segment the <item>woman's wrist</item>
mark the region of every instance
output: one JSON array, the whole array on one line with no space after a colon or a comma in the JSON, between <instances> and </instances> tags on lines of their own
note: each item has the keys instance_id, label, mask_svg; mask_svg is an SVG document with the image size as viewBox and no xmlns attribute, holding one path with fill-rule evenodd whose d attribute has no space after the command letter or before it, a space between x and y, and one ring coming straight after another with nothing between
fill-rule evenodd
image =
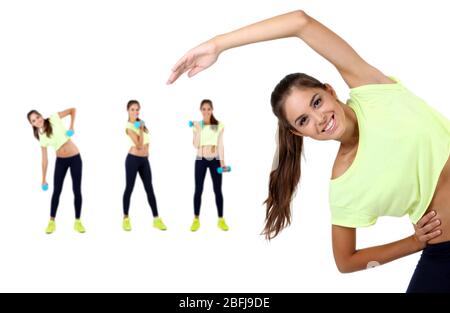
<instances>
[{"instance_id":1,"label":"woman's wrist","mask_svg":"<svg viewBox=\"0 0 450 313\"><path fill-rule=\"evenodd\" d=\"M410 237L412 242L413 242L413 246L415 247L416 252L423 250L426 246L427 244L423 242L422 242L417 238L415 234Z\"/></svg>"},{"instance_id":2,"label":"woman's wrist","mask_svg":"<svg viewBox=\"0 0 450 313\"><path fill-rule=\"evenodd\" d=\"M208 41L213 47L215 53L218 55L227 50L231 48L232 47L227 46L226 42L227 34L222 34L214 37Z\"/></svg>"}]
</instances>

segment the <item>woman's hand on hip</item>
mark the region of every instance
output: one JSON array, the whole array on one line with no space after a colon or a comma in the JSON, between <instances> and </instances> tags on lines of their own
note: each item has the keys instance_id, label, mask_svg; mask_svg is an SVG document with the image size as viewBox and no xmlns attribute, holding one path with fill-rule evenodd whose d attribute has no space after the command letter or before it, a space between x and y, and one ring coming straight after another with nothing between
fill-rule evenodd
<instances>
[{"instance_id":1,"label":"woman's hand on hip","mask_svg":"<svg viewBox=\"0 0 450 313\"><path fill-rule=\"evenodd\" d=\"M437 237L441 235L442 231L439 228L441 224L440 220L436 218L436 211L431 211L425 215L418 221L416 225L414 225L415 233L414 238L425 247L428 241Z\"/></svg>"}]
</instances>

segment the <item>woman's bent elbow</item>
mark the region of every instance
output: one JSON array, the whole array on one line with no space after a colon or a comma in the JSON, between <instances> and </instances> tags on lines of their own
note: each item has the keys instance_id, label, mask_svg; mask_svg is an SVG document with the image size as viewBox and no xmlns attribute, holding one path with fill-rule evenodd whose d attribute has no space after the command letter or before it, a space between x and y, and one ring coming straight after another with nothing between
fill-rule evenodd
<instances>
[{"instance_id":1,"label":"woman's bent elbow","mask_svg":"<svg viewBox=\"0 0 450 313\"><path fill-rule=\"evenodd\" d=\"M298 34L300 34L303 29L307 26L311 18L302 10L298 10L294 12L296 22L298 31Z\"/></svg>"},{"instance_id":2,"label":"woman's bent elbow","mask_svg":"<svg viewBox=\"0 0 450 313\"><path fill-rule=\"evenodd\" d=\"M343 274L351 273L356 271L356 269L349 263L351 262L342 261L340 262L336 262L336 266L339 272Z\"/></svg>"}]
</instances>

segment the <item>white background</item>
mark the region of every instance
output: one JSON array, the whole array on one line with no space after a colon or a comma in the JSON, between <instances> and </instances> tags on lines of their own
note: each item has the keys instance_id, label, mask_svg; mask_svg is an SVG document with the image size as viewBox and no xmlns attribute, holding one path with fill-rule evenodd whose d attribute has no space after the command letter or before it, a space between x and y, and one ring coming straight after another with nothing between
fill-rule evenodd
<instances>
[{"instance_id":1,"label":"white background","mask_svg":"<svg viewBox=\"0 0 450 313\"><path fill-rule=\"evenodd\" d=\"M290 39L249 46L226 52L214 67L192 79L183 78L173 86L164 85L172 66L186 50L213 36L262 19L297 9L303 9L346 39L366 60L387 74L399 77L405 85L445 115L450 116L447 74L450 70L448 36L449 22L446 1L173 1L101 0L53 1L17 1L0 2L0 108L1 112L0 289L6 291L288 292L404 292L419 256L414 255L368 271L342 275L335 268L331 247L330 216L327 201L331 168L338 146L338 142L313 142L307 139L301 184L294 206L293 225L269 244L260 236L265 214L264 202L275 145L276 120L270 111L269 96L275 84L289 72L305 72L333 85L344 102L349 90L333 67L298 40ZM82 236L73 231L73 199L69 175L61 199L56 234L45 236L52 189L47 194L40 190L40 150L26 119L26 113L35 107L46 116L73 106L78 109L74 140L81 150L84 163L83 192L84 196L83 219L88 232ZM193 215L194 154L188 120L202 118L197 108L202 98L211 98L216 105L215 115L226 124L225 139L226 159L234 171L224 177L225 216L231 228L229 233L219 232L211 180L207 175L202 208L202 228L196 234L189 231ZM131 208L133 232L125 233L121 230L122 198L125 181L124 161L129 147L123 129L127 118L125 107L129 99L138 99L143 105L142 116L151 129L151 164L160 214L170 229L165 233L151 228L152 218L141 183L137 181ZM411 235L413 230L407 217L401 219L380 218L376 226L358 231L358 248L390 242ZM52 188L54 154L50 151L49 183Z\"/></svg>"}]
</instances>

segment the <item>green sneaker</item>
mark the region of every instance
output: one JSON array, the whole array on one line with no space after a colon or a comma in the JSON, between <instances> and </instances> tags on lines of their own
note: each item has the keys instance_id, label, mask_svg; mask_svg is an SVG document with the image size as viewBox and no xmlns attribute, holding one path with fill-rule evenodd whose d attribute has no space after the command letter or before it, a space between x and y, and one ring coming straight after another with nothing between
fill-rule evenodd
<instances>
[{"instance_id":1,"label":"green sneaker","mask_svg":"<svg viewBox=\"0 0 450 313\"><path fill-rule=\"evenodd\" d=\"M123 230L129 232L133 229L132 228L131 223L129 218L124 218L123 221Z\"/></svg>"},{"instance_id":2,"label":"green sneaker","mask_svg":"<svg viewBox=\"0 0 450 313\"><path fill-rule=\"evenodd\" d=\"M229 228L224 219L225 218L219 218L218 225L219 228L224 231L228 231L229 229Z\"/></svg>"},{"instance_id":3,"label":"green sneaker","mask_svg":"<svg viewBox=\"0 0 450 313\"><path fill-rule=\"evenodd\" d=\"M198 231L200 227L200 223L199 218L195 218L193 222L191 227L191 231L194 232Z\"/></svg>"},{"instance_id":4,"label":"green sneaker","mask_svg":"<svg viewBox=\"0 0 450 313\"><path fill-rule=\"evenodd\" d=\"M163 231L167 230L167 228L165 224L163 223L162 219L158 217L159 218L155 218L153 222L153 227L157 228L158 229Z\"/></svg>"},{"instance_id":5,"label":"green sneaker","mask_svg":"<svg viewBox=\"0 0 450 313\"><path fill-rule=\"evenodd\" d=\"M56 230L56 224L54 220L50 220L48 225L46 229L46 234L53 234Z\"/></svg>"},{"instance_id":6,"label":"green sneaker","mask_svg":"<svg viewBox=\"0 0 450 313\"><path fill-rule=\"evenodd\" d=\"M86 231L83 225L82 224L81 220L77 219L75 222L74 226L74 230L78 232L79 233L85 233Z\"/></svg>"}]
</instances>

